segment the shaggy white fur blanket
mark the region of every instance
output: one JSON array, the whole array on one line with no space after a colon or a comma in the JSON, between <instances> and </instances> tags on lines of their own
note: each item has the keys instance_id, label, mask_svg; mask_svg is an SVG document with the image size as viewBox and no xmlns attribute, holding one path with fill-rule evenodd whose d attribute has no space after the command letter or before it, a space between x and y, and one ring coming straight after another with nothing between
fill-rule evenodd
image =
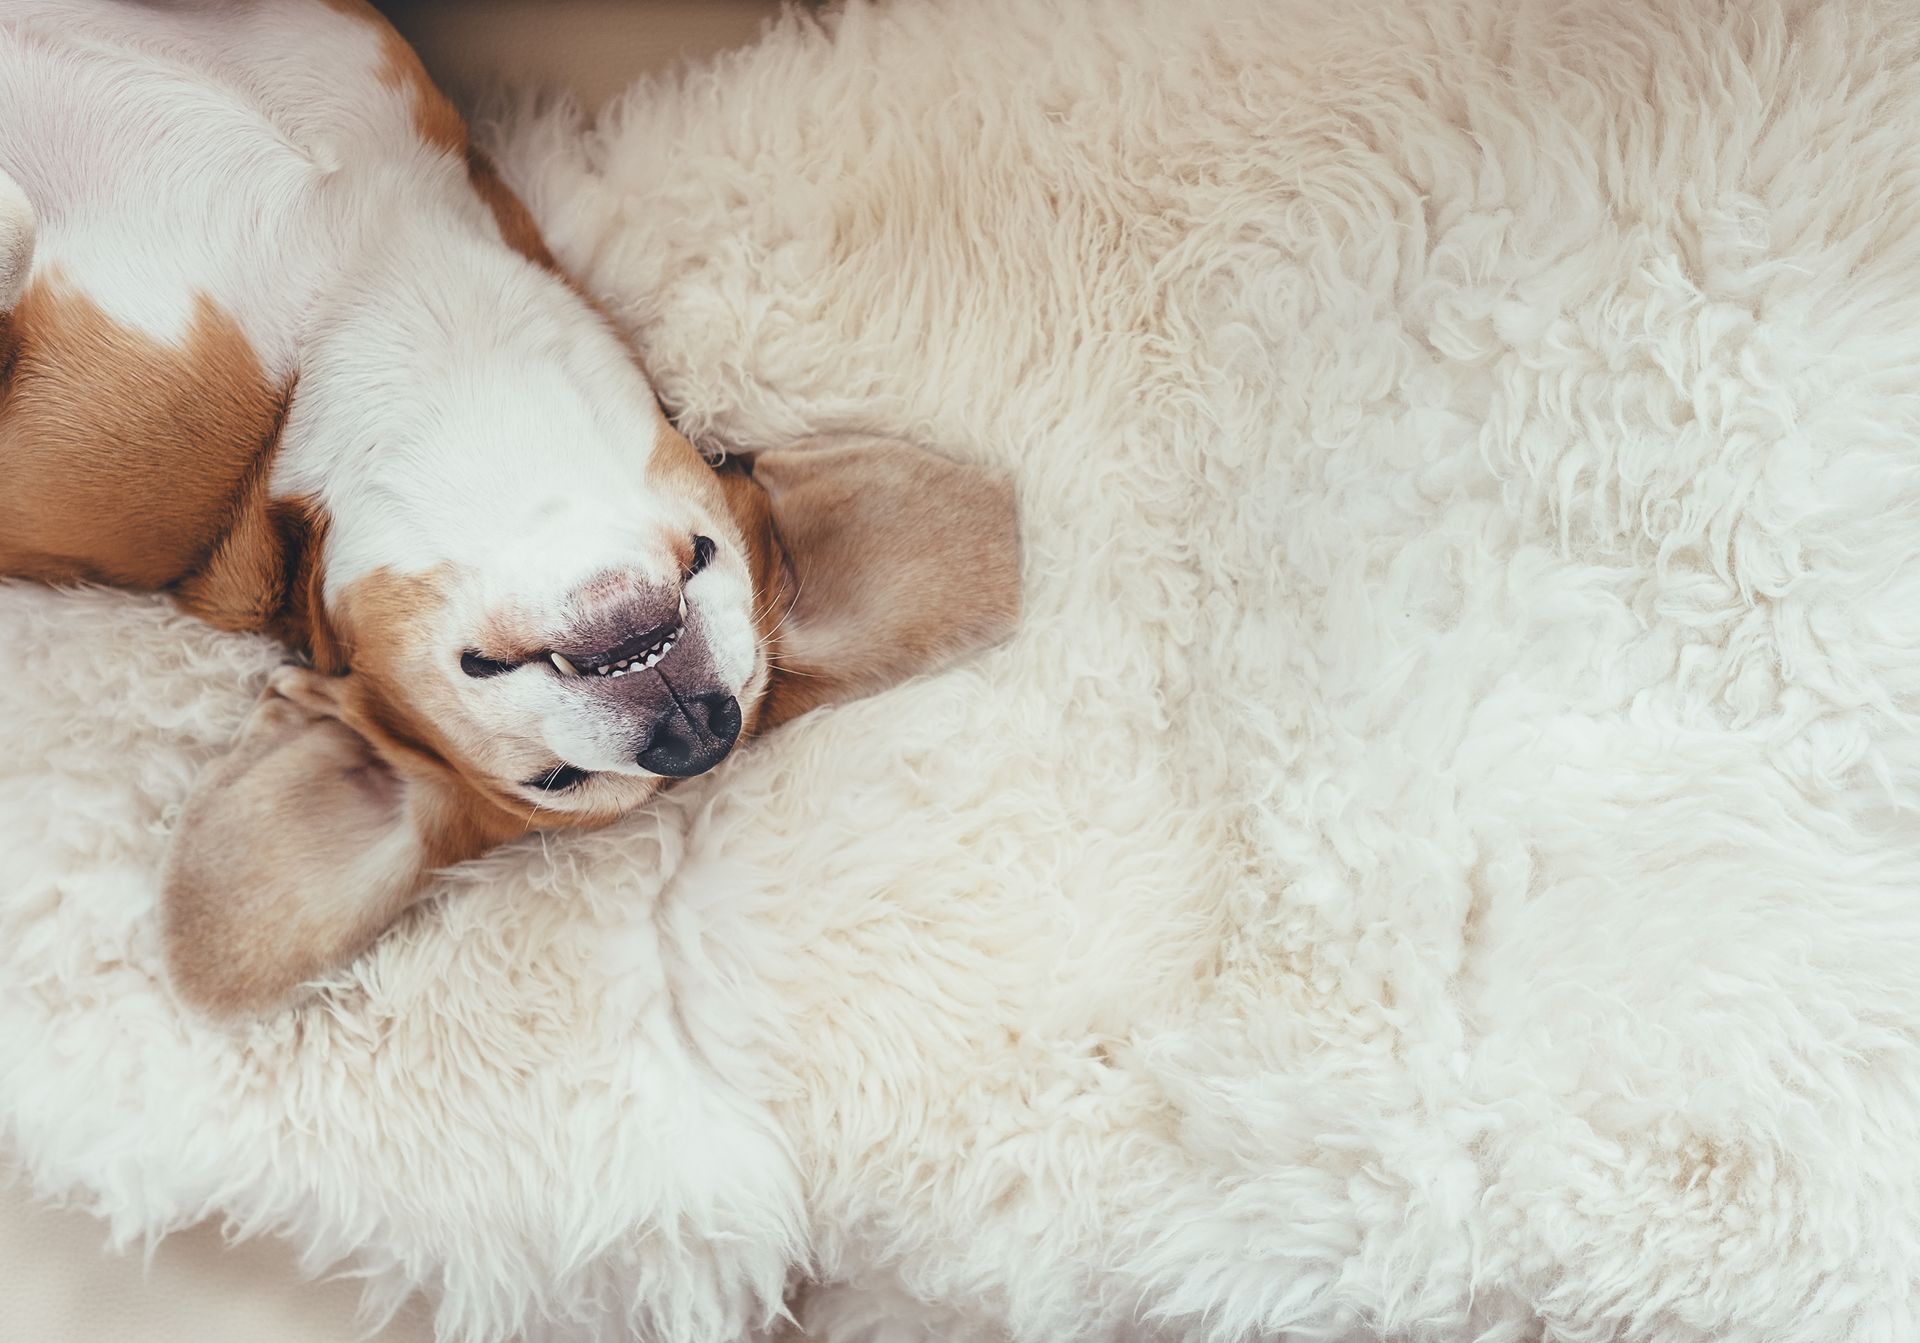
<instances>
[{"instance_id":1,"label":"shaggy white fur blanket","mask_svg":"<svg viewBox=\"0 0 1920 1343\"><path fill-rule=\"evenodd\" d=\"M234 729L275 652L119 594L0 590L0 1121L44 1192L75 1195L132 1239L214 1212L364 1267L377 1304L425 1288L449 1337L720 1343L776 1327L783 1298L821 1339L1324 1338L1361 1330L1409 1340L1912 1340L1920 1331L1920 17L1910 0L901 2L778 27L756 50L643 89L584 138L563 116L521 118L502 149L568 258L631 327L696 437L753 447L828 428L901 433L1017 472L1027 535L1029 615L1014 644L960 671L802 721L611 833L522 844L477 866L308 1009L232 1038L183 1017L157 976L154 873L188 785Z\"/></svg>"}]
</instances>

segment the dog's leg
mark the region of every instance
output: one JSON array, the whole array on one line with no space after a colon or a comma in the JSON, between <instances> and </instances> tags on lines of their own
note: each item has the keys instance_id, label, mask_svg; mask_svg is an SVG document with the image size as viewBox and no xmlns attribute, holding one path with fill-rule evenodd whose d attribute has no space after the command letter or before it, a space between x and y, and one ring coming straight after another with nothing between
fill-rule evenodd
<instances>
[{"instance_id":1,"label":"dog's leg","mask_svg":"<svg viewBox=\"0 0 1920 1343\"><path fill-rule=\"evenodd\" d=\"M34 250L36 227L36 218L33 206L22 189L4 170L0 170L0 316L10 312L26 287Z\"/></svg>"}]
</instances>

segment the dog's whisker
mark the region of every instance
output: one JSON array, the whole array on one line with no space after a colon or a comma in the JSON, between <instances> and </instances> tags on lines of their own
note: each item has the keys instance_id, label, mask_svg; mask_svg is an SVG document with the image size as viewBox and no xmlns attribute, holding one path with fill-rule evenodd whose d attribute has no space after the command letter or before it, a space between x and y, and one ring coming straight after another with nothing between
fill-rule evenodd
<instances>
[{"instance_id":1,"label":"dog's whisker","mask_svg":"<svg viewBox=\"0 0 1920 1343\"><path fill-rule=\"evenodd\" d=\"M767 632L766 639L771 641L792 618L801 595L803 583L797 582L793 594L780 618Z\"/></svg>"}]
</instances>

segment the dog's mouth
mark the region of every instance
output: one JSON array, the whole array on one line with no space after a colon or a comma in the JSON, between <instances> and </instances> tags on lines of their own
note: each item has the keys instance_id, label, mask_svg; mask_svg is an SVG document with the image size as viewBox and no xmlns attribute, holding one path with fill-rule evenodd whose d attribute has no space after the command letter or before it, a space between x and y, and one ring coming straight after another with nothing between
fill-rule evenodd
<instances>
[{"instance_id":1,"label":"dog's mouth","mask_svg":"<svg viewBox=\"0 0 1920 1343\"><path fill-rule=\"evenodd\" d=\"M506 674L536 663L544 663L565 680L613 679L656 667L675 648L685 635L686 604L683 598L676 620L629 636L614 645L595 651L550 649L533 657L513 660L491 658L471 649L461 654L460 665L466 675L479 680Z\"/></svg>"},{"instance_id":2,"label":"dog's mouth","mask_svg":"<svg viewBox=\"0 0 1920 1343\"><path fill-rule=\"evenodd\" d=\"M630 636L612 647L593 652L549 650L546 656L553 669L564 678L616 678L655 667L669 654L684 635L685 604L683 600L679 621Z\"/></svg>"}]
</instances>

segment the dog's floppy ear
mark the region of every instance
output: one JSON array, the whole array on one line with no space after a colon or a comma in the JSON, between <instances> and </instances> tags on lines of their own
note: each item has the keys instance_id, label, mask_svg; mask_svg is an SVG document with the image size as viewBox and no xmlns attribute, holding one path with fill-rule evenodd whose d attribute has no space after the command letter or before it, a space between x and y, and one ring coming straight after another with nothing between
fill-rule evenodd
<instances>
[{"instance_id":1,"label":"dog's floppy ear","mask_svg":"<svg viewBox=\"0 0 1920 1343\"><path fill-rule=\"evenodd\" d=\"M211 1016L236 1019L290 1003L301 984L346 962L370 944L419 894L431 868L471 854L449 852L446 810L430 782L405 776L369 739L343 720L345 679L289 667L277 671L230 754L215 765L188 803L167 864L162 893L163 934L169 974L180 997ZM486 843L474 835L474 853Z\"/></svg>"},{"instance_id":2,"label":"dog's floppy ear","mask_svg":"<svg viewBox=\"0 0 1920 1343\"><path fill-rule=\"evenodd\" d=\"M895 440L856 438L808 443L755 456L750 471L771 515L759 527L786 560L774 639L776 666L758 723L767 729L819 705L867 696L1002 640L1011 633L1019 612L1020 548L1012 485L1001 473L960 464ZM736 505L735 513L751 536L757 520Z\"/></svg>"}]
</instances>

